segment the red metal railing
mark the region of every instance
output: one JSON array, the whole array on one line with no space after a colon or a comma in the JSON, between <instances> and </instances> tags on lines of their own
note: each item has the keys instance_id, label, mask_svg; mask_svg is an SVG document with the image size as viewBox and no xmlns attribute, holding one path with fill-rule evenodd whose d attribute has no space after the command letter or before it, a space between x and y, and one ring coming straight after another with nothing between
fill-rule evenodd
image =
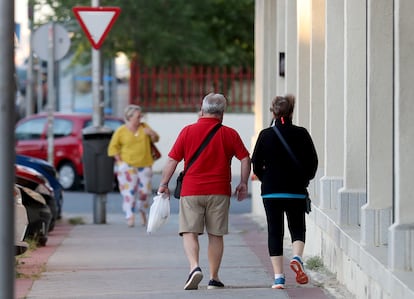
<instances>
[{"instance_id":1,"label":"red metal railing","mask_svg":"<svg viewBox=\"0 0 414 299\"><path fill-rule=\"evenodd\" d=\"M251 70L246 68L204 67L200 66L196 67L144 67L135 62L131 62L130 94L129 101L132 104L142 105L146 111L159 112L179 112L198 111L203 97L210 92L215 92L224 94L228 100L228 107L227 112L250 113L253 111L253 74Z\"/></svg>"}]
</instances>

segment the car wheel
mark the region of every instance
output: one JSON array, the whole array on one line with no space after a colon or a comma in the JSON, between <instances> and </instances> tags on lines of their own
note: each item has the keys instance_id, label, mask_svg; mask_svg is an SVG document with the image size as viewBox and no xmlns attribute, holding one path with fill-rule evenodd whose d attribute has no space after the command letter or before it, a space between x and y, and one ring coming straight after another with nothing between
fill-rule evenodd
<instances>
[{"instance_id":1,"label":"car wheel","mask_svg":"<svg viewBox=\"0 0 414 299\"><path fill-rule=\"evenodd\" d=\"M47 236L41 235L43 236L39 236L37 240L37 245L42 247L46 246L48 238Z\"/></svg>"},{"instance_id":2,"label":"car wheel","mask_svg":"<svg viewBox=\"0 0 414 299\"><path fill-rule=\"evenodd\" d=\"M62 211L63 201L63 197L61 193L58 200L58 205L57 210L58 208L57 214L57 218L58 220L62 218Z\"/></svg>"},{"instance_id":3,"label":"car wheel","mask_svg":"<svg viewBox=\"0 0 414 299\"><path fill-rule=\"evenodd\" d=\"M56 222L58 215L58 211L56 199L54 197L46 195L43 195L44 198L50 210L51 216L52 216L48 227L48 231L50 232L54 230Z\"/></svg>"},{"instance_id":4,"label":"car wheel","mask_svg":"<svg viewBox=\"0 0 414 299\"><path fill-rule=\"evenodd\" d=\"M53 216L52 218L49 225L48 230L48 232L50 232L54 230L56 222L56 220Z\"/></svg>"},{"instance_id":5,"label":"car wheel","mask_svg":"<svg viewBox=\"0 0 414 299\"><path fill-rule=\"evenodd\" d=\"M79 179L78 178L74 167L72 163L68 162L70 163L65 163L60 166L58 170L59 176L59 181L62 186L65 190L74 190L78 187L78 183Z\"/></svg>"}]
</instances>

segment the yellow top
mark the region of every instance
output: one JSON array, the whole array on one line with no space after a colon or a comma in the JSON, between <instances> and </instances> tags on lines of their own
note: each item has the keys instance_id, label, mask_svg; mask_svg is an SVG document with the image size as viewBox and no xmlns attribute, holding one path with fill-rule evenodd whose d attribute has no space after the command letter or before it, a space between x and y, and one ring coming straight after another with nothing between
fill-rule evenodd
<instances>
[{"instance_id":1,"label":"yellow top","mask_svg":"<svg viewBox=\"0 0 414 299\"><path fill-rule=\"evenodd\" d=\"M142 125L140 125L135 133L131 132L125 125L121 125L113 134L108 147L108 156L112 156L119 155L122 161L127 162L130 166L139 167L145 167L152 166L154 162L151 153L151 148L150 144L151 140L149 136L144 132L144 128L149 126L143 122Z\"/></svg>"}]
</instances>

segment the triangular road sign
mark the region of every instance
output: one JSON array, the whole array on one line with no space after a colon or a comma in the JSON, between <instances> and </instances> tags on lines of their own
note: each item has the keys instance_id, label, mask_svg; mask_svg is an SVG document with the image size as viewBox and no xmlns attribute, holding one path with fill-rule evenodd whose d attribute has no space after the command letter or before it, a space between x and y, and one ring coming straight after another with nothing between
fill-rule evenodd
<instances>
[{"instance_id":1,"label":"triangular road sign","mask_svg":"<svg viewBox=\"0 0 414 299\"><path fill-rule=\"evenodd\" d=\"M72 9L82 28L86 34L94 49L99 49L102 45L104 40L120 13L121 9L118 7L73 7Z\"/></svg>"}]
</instances>

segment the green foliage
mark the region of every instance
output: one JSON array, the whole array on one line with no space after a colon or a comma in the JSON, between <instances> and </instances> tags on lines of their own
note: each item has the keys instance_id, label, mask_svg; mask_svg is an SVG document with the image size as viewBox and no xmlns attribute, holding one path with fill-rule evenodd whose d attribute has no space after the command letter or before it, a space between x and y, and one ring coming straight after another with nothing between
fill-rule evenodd
<instances>
[{"instance_id":1,"label":"green foliage","mask_svg":"<svg viewBox=\"0 0 414 299\"><path fill-rule=\"evenodd\" d=\"M315 257L308 258L306 262L306 267L311 270L315 271L319 271L323 269L324 267L322 259L318 256L313 256Z\"/></svg>"},{"instance_id":2,"label":"green foliage","mask_svg":"<svg viewBox=\"0 0 414 299\"><path fill-rule=\"evenodd\" d=\"M124 52L129 58L136 57L144 64L148 66L216 65L231 66L253 66L254 56L254 0L205 0L201 1L173 0L100 0L100 6L121 7L121 13L105 40L102 49L104 56L113 57L119 52ZM73 6L91 6L91 0L30 0L36 3L35 14L40 13L40 9L46 5L50 6L54 13L43 18L42 23L52 20L63 24L73 35L72 42L76 60L83 61L89 58L91 48L72 11Z\"/></svg>"},{"instance_id":3,"label":"green foliage","mask_svg":"<svg viewBox=\"0 0 414 299\"><path fill-rule=\"evenodd\" d=\"M81 217L74 217L69 219L69 223L73 225L81 225L85 224L85 222L83 218Z\"/></svg>"}]
</instances>

